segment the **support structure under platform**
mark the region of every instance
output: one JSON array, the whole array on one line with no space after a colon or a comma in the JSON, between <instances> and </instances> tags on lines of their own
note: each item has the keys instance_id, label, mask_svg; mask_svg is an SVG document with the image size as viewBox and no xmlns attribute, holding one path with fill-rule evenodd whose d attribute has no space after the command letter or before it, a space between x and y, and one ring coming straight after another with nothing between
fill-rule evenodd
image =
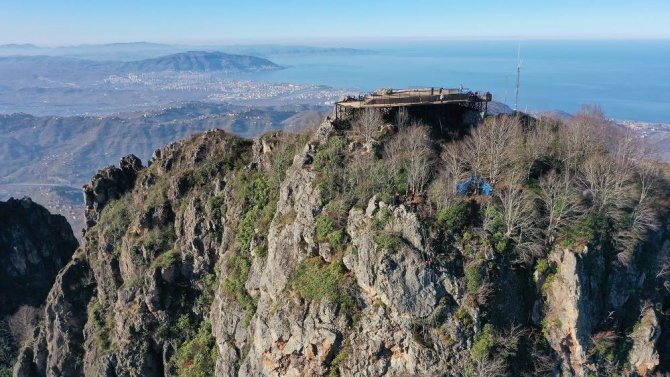
<instances>
[{"instance_id":1,"label":"support structure under platform","mask_svg":"<svg viewBox=\"0 0 670 377\"><path fill-rule=\"evenodd\" d=\"M431 88L424 88L420 89L404 89L400 90L388 89L379 90L366 96L350 97L336 103L335 110L335 119L351 119L355 117L357 113L369 108L384 110L389 110L396 108L422 106L433 106L456 105L473 109L481 113L482 117L486 116L488 109L488 104L492 99L492 95L488 92L482 93L478 92L466 91L459 89Z\"/></svg>"}]
</instances>

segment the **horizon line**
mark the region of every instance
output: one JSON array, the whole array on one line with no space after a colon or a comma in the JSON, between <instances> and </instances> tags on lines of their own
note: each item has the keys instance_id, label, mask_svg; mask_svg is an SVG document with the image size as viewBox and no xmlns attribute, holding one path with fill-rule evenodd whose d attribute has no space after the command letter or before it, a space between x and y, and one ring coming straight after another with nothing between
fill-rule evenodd
<instances>
[{"instance_id":1,"label":"horizon line","mask_svg":"<svg viewBox=\"0 0 670 377\"><path fill-rule=\"evenodd\" d=\"M181 41L177 40L167 41L133 40L119 41L83 42L79 43L75 42L56 44L47 43L43 44L31 42L8 42L0 43L0 47L10 47L63 48L70 48L92 46L123 45L137 45L141 44L154 45L179 46L246 45L291 45L311 43L317 44L338 43L351 43L358 44L362 43L403 41L407 42L470 41L508 41L512 42L537 41L658 41L670 41L670 36L652 37L634 36L630 37L614 36L610 37L594 36L579 37L575 36L525 36L521 37L507 36L459 36L449 37L445 36L431 37L422 36L396 37L373 37L361 38L351 37L339 38L335 37L313 38L242 39L206 40Z\"/></svg>"}]
</instances>

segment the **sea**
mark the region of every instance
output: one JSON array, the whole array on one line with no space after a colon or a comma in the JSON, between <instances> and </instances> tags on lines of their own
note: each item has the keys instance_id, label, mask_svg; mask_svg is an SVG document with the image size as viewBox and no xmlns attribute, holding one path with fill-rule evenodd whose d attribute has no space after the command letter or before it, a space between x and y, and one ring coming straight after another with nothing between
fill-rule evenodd
<instances>
[{"instance_id":1,"label":"sea","mask_svg":"<svg viewBox=\"0 0 670 377\"><path fill-rule=\"evenodd\" d=\"M527 40L523 41L507 40L412 41L402 40L370 43L350 43L345 46L357 49L319 54L288 54L267 56L274 62L285 67L283 70L253 74L254 78L275 82L317 84L359 92L368 92L380 88L434 87L457 88L462 87L475 91L491 91L495 100L514 107L516 95L517 67L520 67L518 108L523 111L539 112L546 111L576 112L584 104L597 104L613 119L670 124L670 40Z\"/></svg>"}]
</instances>

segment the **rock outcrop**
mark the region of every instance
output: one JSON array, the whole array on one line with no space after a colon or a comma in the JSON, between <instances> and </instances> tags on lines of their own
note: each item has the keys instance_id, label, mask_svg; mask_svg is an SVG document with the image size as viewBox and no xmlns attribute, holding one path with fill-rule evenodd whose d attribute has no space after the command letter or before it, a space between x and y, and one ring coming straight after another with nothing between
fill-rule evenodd
<instances>
[{"instance_id":1,"label":"rock outcrop","mask_svg":"<svg viewBox=\"0 0 670 377\"><path fill-rule=\"evenodd\" d=\"M85 188L88 224L82 246L60 272L46 300L45 319L32 342L19 356L15 376L348 376L605 375L622 372L642 376L670 369L662 354L670 326L665 317L668 295L650 260L660 260L666 236L662 226L637 245L639 258L620 263L611 241L591 233L582 241L548 246L543 258L532 256L531 262L517 258L521 246L506 238L495 197L466 200L437 209L419 201L392 196L408 179L405 172L386 177L378 171L386 156L383 141L370 150L356 147L345 125L326 121L309 136L269 133L252 142L215 130L158 149L146 168L133 156L123 159L120 167L104 168ZM359 180L373 174L387 186L364 186Z\"/></svg>"},{"instance_id":2,"label":"rock outcrop","mask_svg":"<svg viewBox=\"0 0 670 377\"><path fill-rule=\"evenodd\" d=\"M33 202L28 198L17 200L12 198L6 202L0 202L0 334L2 334L0 341L0 368L10 368L9 363L21 346L19 332L29 331L25 327L30 325L32 312L42 305L59 272L70 259L78 245L71 228L63 216L50 214L45 208Z\"/></svg>"},{"instance_id":3,"label":"rock outcrop","mask_svg":"<svg viewBox=\"0 0 670 377\"><path fill-rule=\"evenodd\" d=\"M84 185L83 189L84 193L84 201L86 208L86 223L87 227L91 227L97 223L99 214L108 202L119 199L124 194L133 188L138 171L142 169L142 163L135 155L129 155L121 160L119 167L113 166L100 170L92 179L88 184Z\"/></svg>"}]
</instances>

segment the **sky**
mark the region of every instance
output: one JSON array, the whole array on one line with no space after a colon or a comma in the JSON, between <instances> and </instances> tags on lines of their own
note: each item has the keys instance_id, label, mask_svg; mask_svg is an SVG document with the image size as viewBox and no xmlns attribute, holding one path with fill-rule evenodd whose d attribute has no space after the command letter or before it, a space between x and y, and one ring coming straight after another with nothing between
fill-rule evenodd
<instances>
[{"instance_id":1,"label":"sky","mask_svg":"<svg viewBox=\"0 0 670 377\"><path fill-rule=\"evenodd\" d=\"M670 0L480 0L476 1L432 0L145 0L0 0L0 44L27 43L49 46L145 41L167 43L203 44L232 42L237 43L296 42L329 43L401 38L414 39L487 39L491 38L532 39L670 39Z\"/></svg>"}]
</instances>

